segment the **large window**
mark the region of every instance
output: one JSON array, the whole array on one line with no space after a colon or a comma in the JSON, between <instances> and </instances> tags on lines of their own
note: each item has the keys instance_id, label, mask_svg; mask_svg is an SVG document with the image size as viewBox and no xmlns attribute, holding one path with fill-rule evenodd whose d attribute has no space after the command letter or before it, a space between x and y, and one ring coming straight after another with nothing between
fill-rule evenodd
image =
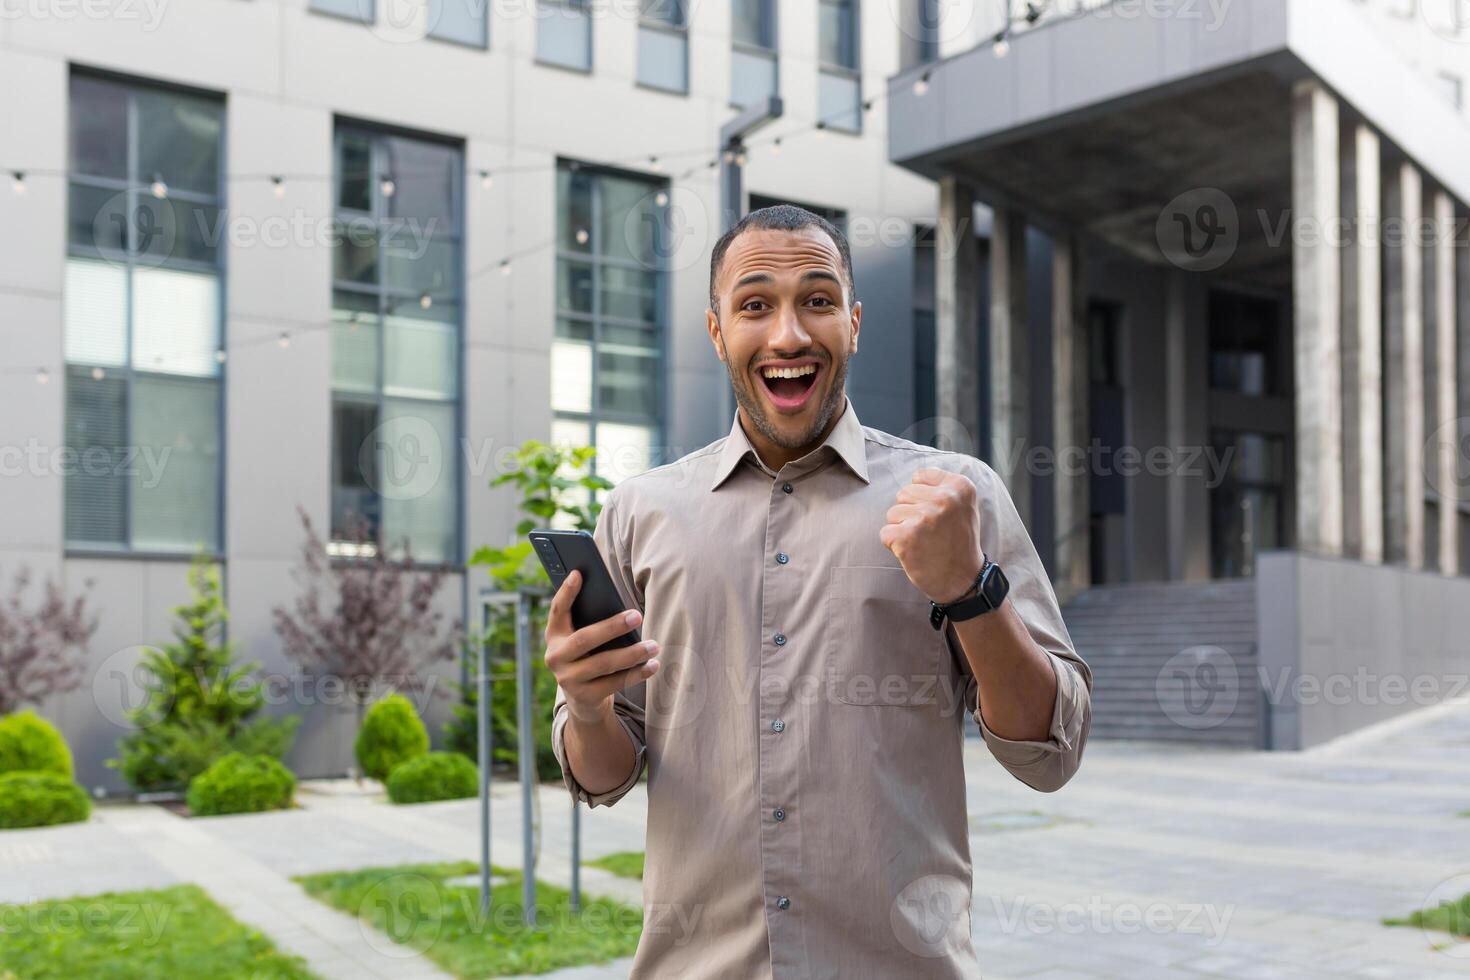
<instances>
[{"instance_id":1,"label":"large window","mask_svg":"<svg viewBox=\"0 0 1470 980\"><path fill-rule=\"evenodd\" d=\"M588 72L592 67L592 21L589 0L538 0L537 15L536 60L542 63Z\"/></svg>"},{"instance_id":2,"label":"large window","mask_svg":"<svg viewBox=\"0 0 1470 980\"><path fill-rule=\"evenodd\" d=\"M553 441L597 447L596 472L614 481L641 471L658 461L663 401L663 341L667 286L664 265L668 196L665 183L563 162L557 176L556 338L552 350L552 400L555 413Z\"/></svg>"},{"instance_id":3,"label":"large window","mask_svg":"<svg viewBox=\"0 0 1470 980\"><path fill-rule=\"evenodd\" d=\"M485 48L488 44L487 31L488 2L483 0L428 0L428 34L433 37L475 47Z\"/></svg>"},{"instance_id":4,"label":"large window","mask_svg":"<svg viewBox=\"0 0 1470 980\"><path fill-rule=\"evenodd\" d=\"M1229 461L1223 481L1210 493L1212 574L1218 578L1253 576L1257 553L1284 547L1285 440L1277 435L1216 429L1211 432L1212 448L1218 460Z\"/></svg>"},{"instance_id":5,"label":"large window","mask_svg":"<svg viewBox=\"0 0 1470 980\"><path fill-rule=\"evenodd\" d=\"M672 92L683 93L688 92L688 45L685 0L640 0L641 12L638 36L638 80L641 85Z\"/></svg>"},{"instance_id":6,"label":"large window","mask_svg":"<svg viewBox=\"0 0 1470 980\"><path fill-rule=\"evenodd\" d=\"M904 70L938 60L939 53L940 0L904 0L900 9L900 69Z\"/></svg>"},{"instance_id":7,"label":"large window","mask_svg":"<svg viewBox=\"0 0 1470 980\"><path fill-rule=\"evenodd\" d=\"M315 11L360 21L371 24L375 21L375 0L310 0L310 8Z\"/></svg>"},{"instance_id":8,"label":"large window","mask_svg":"<svg viewBox=\"0 0 1470 980\"><path fill-rule=\"evenodd\" d=\"M732 0L732 66L731 103L739 108L754 104L778 92L778 67L775 22L775 0Z\"/></svg>"},{"instance_id":9,"label":"large window","mask_svg":"<svg viewBox=\"0 0 1470 980\"><path fill-rule=\"evenodd\" d=\"M336 135L334 318L332 338L333 419L332 482L332 536L337 553L350 554L382 545L395 550L406 541L416 559L455 560L459 552L459 417L461 364L462 156L459 147L340 123Z\"/></svg>"},{"instance_id":10,"label":"large window","mask_svg":"<svg viewBox=\"0 0 1470 980\"><path fill-rule=\"evenodd\" d=\"M66 411L65 537L69 548L175 552L219 550L221 537L222 281L218 243L224 203L221 146L224 107L217 98L77 74L70 81L70 166L65 308Z\"/></svg>"},{"instance_id":11,"label":"large window","mask_svg":"<svg viewBox=\"0 0 1470 980\"><path fill-rule=\"evenodd\" d=\"M847 216L845 211L841 209L766 195L751 193L749 197L749 210L753 211L778 205L792 205L800 207L825 219L845 234L847 230Z\"/></svg>"},{"instance_id":12,"label":"large window","mask_svg":"<svg viewBox=\"0 0 1470 980\"><path fill-rule=\"evenodd\" d=\"M856 132L861 130L862 118L857 13L857 0L819 0L819 68L818 119L826 128Z\"/></svg>"},{"instance_id":13,"label":"large window","mask_svg":"<svg viewBox=\"0 0 1470 980\"><path fill-rule=\"evenodd\" d=\"M1282 328L1279 304L1274 300L1215 290L1209 296L1209 375L1211 389L1252 396L1278 396L1287 390L1284 365L1283 345L1288 334Z\"/></svg>"}]
</instances>

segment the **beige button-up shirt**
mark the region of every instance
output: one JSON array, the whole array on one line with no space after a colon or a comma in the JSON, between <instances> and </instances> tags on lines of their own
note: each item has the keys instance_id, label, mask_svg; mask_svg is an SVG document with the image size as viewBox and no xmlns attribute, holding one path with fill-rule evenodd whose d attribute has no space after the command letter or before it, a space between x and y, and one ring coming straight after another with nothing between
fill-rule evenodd
<instances>
[{"instance_id":1,"label":"beige button-up shirt","mask_svg":"<svg viewBox=\"0 0 1470 980\"><path fill-rule=\"evenodd\" d=\"M966 714L980 718L976 683L951 627L936 633L929 621L929 605L878 537L897 492L923 465L963 473L979 487L981 548L1008 573L1011 603L1057 671L1056 706L1047 741L1013 742L980 727L991 752L1015 777L1044 792L1059 788L1078 767L1089 725L1090 670L1074 653L1047 576L1001 480L978 459L924 447L860 425L849 403L823 446L773 472L761 462L736 418L729 436L679 460L625 481L609 494L594 537L626 602L644 613L643 635L661 642L659 673L615 698L616 713L636 749L637 764L625 784L605 794L589 795L568 766L563 740L567 714L558 697L553 741L570 791L591 806L613 804L649 770L644 928L631 976L642 978L931 978L980 976L970 936L971 869L962 750Z\"/></svg>"}]
</instances>

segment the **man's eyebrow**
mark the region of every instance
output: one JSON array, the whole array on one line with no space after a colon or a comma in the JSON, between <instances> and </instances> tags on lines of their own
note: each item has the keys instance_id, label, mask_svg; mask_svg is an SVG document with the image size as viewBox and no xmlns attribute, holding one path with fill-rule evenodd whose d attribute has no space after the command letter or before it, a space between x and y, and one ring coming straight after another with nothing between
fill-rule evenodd
<instances>
[{"instance_id":1,"label":"man's eyebrow","mask_svg":"<svg viewBox=\"0 0 1470 980\"><path fill-rule=\"evenodd\" d=\"M802 279L803 283L815 280L823 280L828 281L841 286L841 280L835 275L829 271L825 270L812 270L803 274Z\"/></svg>"},{"instance_id":2,"label":"man's eyebrow","mask_svg":"<svg viewBox=\"0 0 1470 980\"><path fill-rule=\"evenodd\" d=\"M740 279L732 288L737 290L749 285L760 284L767 284L775 282L773 276L767 273L752 273Z\"/></svg>"}]
</instances>

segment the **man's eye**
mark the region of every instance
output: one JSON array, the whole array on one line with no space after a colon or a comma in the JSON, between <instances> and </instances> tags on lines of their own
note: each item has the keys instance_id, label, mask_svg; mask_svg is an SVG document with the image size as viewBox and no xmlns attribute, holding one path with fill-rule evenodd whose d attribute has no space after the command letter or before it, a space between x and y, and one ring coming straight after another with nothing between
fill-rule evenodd
<instances>
[{"instance_id":1,"label":"man's eye","mask_svg":"<svg viewBox=\"0 0 1470 980\"><path fill-rule=\"evenodd\" d=\"M812 305L822 307L831 306L832 304L830 300L825 297L819 296L813 298L808 302Z\"/></svg>"},{"instance_id":2,"label":"man's eye","mask_svg":"<svg viewBox=\"0 0 1470 980\"><path fill-rule=\"evenodd\" d=\"M741 309L750 312L760 312L766 308L765 302L760 300L750 300L742 305Z\"/></svg>"}]
</instances>

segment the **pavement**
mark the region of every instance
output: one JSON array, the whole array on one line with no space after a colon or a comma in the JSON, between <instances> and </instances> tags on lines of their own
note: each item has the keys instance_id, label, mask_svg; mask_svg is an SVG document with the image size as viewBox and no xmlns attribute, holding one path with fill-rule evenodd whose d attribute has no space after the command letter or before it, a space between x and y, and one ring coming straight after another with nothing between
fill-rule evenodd
<instances>
[{"instance_id":1,"label":"pavement","mask_svg":"<svg viewBox=\"0 0 1470 980\"><path fill-rule=\"evenodd\" d=\"M1005 774L976 739L967 743L966 770L976 884L972 912L974 942L987 978L1399 978L1470 977L1470 944L1413 928L1385 928L1379 920L1431 904L1431 896L1470 892L1470 705L1422 712L1412 723L1303 753L1260 753L1127 743L1093 742L1078 777L1058 794L1037 794ZM344 783L303 783L294 811L187 820L154 806L100 806L87 824L0 833L0 904L197 882L242 921L259 928L323 977L440 977L434 965L360 922L310 899L289 877L319 871L478 858L478 809L473 800L395 808ZM614 807L582 812L583 858L643 848L646 798L638 787ZM543 831L538 877L564 886L570 878L570 800L558 785L539 792ZM492 860L508 868L520 865L520 796L514 784L496 784L492 808ZM639 904L639 883L584 867L583 890ZM605 980L627 976L629 960L549 974L556 980Z\"/></svg>"}]
</instances>

